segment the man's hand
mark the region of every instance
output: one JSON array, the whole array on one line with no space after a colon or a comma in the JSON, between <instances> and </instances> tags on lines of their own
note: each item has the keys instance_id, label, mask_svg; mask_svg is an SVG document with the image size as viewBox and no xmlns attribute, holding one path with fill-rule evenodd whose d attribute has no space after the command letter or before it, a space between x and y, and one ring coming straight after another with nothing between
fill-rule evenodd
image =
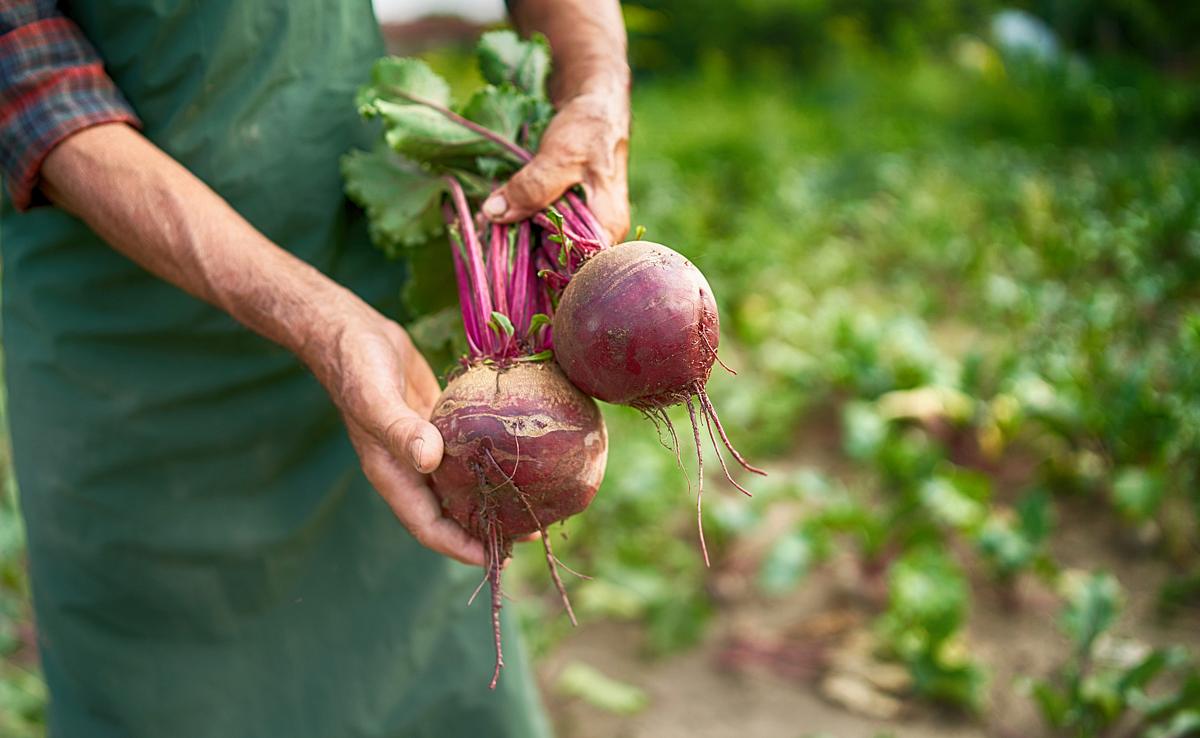
<instances>
[{"instance_id":1,"label":"man's hand","mask_svg":"<svg viewBox=\"0 0 1200 738\"><path fill-rule=\"evenodd\" d=\"M536 157L484 203L483 210L488 217L499 222L512 222L526 218L546 208L576 184L582 184L588 205L614 242L622 240L629 229L630 221L627 185L627 154L629 119L628 100L620 93L591 93L575 97L562 106L546 130Z\"/></svg>"},{"instance_id":2,"label":"man's hand","mask_svg":"<svg viewBox=\"0 0 1200 738\"><path fill-rule=\"evenodd\" d=\"M443 516L441 505L430 488L427 475L441 463L444 439L427 419L441 391L433 373L402 327L372 312L348 325L334 344L317 349L321 355L312 365L342 412L348 432L368 479L420 544L468 564L485 565L483 545L452 520Z\"/></svg>"},{"instance_id":3,"label":"man's hand","mask_svg":"<svg viewBox=\"0 0 1200 738\"><path fill-rule=\"evenodd\" d=\"M498 223L524 219L547 207L574 185L583 185L589 206L614 242L622 240L630 227L627 185L627 150L630 121L629 100L630 73L626 59L625 31L618 2L614 0L523 0L512 4L514 22L523 33L539 31L547 35L553 55L554 71L550 84L551 99L559 110L542 138L536 157L485 202L483 212Z\"/></svg>"}]
</instances>

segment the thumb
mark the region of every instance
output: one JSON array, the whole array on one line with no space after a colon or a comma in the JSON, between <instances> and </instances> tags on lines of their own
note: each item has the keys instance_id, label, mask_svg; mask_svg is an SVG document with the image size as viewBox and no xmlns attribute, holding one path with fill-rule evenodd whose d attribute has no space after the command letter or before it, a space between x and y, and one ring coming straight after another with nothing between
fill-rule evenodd
<instances>
[{"instance_id":1,"label":"thumb","mask_svg":"<svg viewBox=\"0 0 1200 738\"><path fill-rule=\"evenodd\" d=\"M385 427L379 438L392 456L403 461L422 474L429 474L440 465L444 450L443 439L436 427L407 408Z\"/></svg>"},{"instance_id":2,"label":"thumb","mask_svg":"<svg viewBox=\"0 0 1200 738\"><path fill-rule=\"evenodd\" d=\"M512 222L529 217L550 205L572 186L580 181L581 171L579 167L564 164L556 158L543 155L536 157L512 177L506 184L491 195L483 204L483 212L490 219L497 222Z\"/></svg>"}]
</instances>

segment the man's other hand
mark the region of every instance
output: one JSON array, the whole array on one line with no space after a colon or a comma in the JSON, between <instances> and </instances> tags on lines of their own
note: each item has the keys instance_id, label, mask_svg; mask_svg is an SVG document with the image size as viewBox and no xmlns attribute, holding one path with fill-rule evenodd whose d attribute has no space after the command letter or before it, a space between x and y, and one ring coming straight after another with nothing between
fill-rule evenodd
<instances>
[{"instance_id":1,"label":"man's other hand","mask_svg":"<svg viewBox=\"0 0 1200 738\"><path fill-rule=\"evenodd\" d=\"M526 218L549 206L573 186L582 184L590 208L607 231L613 243L622 240L629 230L630 220L627 184L627 157L629 114L627 95L618 90L611 93L588 93L572 98L564 104L548 126L536 156L507 183L488 198L483 207L485 215L497 222L512 222Z\"/></svg>"}]
</instances>

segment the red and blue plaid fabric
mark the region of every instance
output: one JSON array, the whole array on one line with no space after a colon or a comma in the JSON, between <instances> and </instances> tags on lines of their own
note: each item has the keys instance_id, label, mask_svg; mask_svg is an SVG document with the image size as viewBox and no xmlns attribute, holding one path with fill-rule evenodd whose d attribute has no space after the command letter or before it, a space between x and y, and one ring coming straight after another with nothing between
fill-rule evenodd
<instances>
[{"instance_id":1,"label":"red and blue plaid fabric","mask_svg":"<svg viewBox=\"0 0 1200 738\"><path fill-rule=\"evenodd\" d=\"M60 13L52 0L0 0L0 169L13 202L18 209L28 208L33 201L41 164L54 146L73 133L99 123L122 122L138 125L136 116L110 78L105 74L100 57L78 26Z\"/></svg>"}]
</instances>

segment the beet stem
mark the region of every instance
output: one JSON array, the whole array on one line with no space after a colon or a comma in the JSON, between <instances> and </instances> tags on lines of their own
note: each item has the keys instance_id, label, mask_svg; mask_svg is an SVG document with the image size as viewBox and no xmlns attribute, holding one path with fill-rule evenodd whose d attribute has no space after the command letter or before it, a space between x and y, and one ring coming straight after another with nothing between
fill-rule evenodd
<instances>
[{"instance_id":1,"label":"beet stem","mask_svg":"<svg viewBox=\"0 0 1200 738\"><path fill-rule=\"evenodd\" d=\"M704 535L702 517L703 473L703 448L701 444L699 429L696 420L696 416L690 396L686 403L692 427L696 449L698 466L698 479L696 500L697 516L697 524L700 544L705 566L711 566Z\"/></svg>"},{"instance_id":2,"label":"beet stem","mask_svg":"<svg viewBox=\"0 0 1200 738\"><path fill-rule=\"evenodd\" d=\"M522 221L517 231L516 250L513 261L513 274L509 286L508 300L512 311L511 318L519 336L523 338L528 331L529 323L533 313L530 309L529 291L530 261L529 226L527 221Z\"/></svg>"},{"instance_id":3,"label":"beet stem","mask_svg":"<svg viewBox=\"0 0 1200 738\"><path fill-rule=\"evenodd\" d=\"M491 332L485 328L491 319L492 303L487 277L483 262L482 248L474 226L465 193L457 180L451 176L445 177L458 218L459 226L465 250L465 264L470 283L470 292L475 299L474 306L477 311L476 322L486 339L481 346L490 353L494 352L497 345Z\"/></svg>"},{"instance_id":4,"label":"beet stem","mask_svg":"<svg viewBox=\"0 0 1200 738\"><path fill-rule=\"evenodd\" d=\"M431 100L410 94L400 90L391 89L389 91L413 103L427 107L434 110L450 120L497 144L511 153L522 162L528 162L533 158L531 153L522 147L482 125L478 124Z\"/></svg>"},{"instance_id":5,"label":"beet stem","mask_svg":"<svg viewBox=\"0 0 1200 738\"><path fill-rule=\"evenodd\" d=\"M500 224L492 224L490 231L490 240L488 252L488 266L490 270L490 285L494 291L494 309L512 319L507 299L508 289L508 271L507 226Z\"/></svg>"},{"instance_id":6,"label":"beet stem","mask_svg":"<svg viewBox=\"0 0 1200 738\"><path fill-rule=\"evenodd\" d=\"M459 301L466 336L470 355L474 357L482 355L482 345L479 339L479 332L475 322L475 312L473 308L469 284L463 260L461 236L454 231L459 230L454 209L447 203L443 203L443 210L444 216L449 228L448 239L450 243Z\"/></svg>"},{"instance_id":7,"label":"beet stem","mask_svg":"<svg viewBox=\"0 0 1200 738\"><path fill-rule=\"evenodd\" d=\"M564 222L562 230L557 226L544 214L539 213L532 217L534 222L546 230L564 236L569 239L576 245L582 245L590 247L587 251L595 251L604 247L603 243L594 238L583 235L573 228L568 228L568 224ZM557 257L557 249L562 244L554 244L555 257Z\"/></svg>"},{"instance_id":8,"label":"beet stem","mask_svg":"<svg viewBox=\"0 0 1200 738\"><path fill-rule=\"evenodd\" d=\"M568 191L566 194L566 198L572 207L578 213L580 217L589 228L596 239L603 242L607 240L607 235L604 229L584 201L572 192Z\"/></svg>"},{"instance_id":9,"label":"beet stem","mask_svg":"<svg viewBox=\"0 0 1200 738\"><path fill-rule=\"evenodd\" d=\"M763 476L767 476L767 472L748 463L730 442L727 436L715 409L705 390L701 387L697 390L701 405L711 417L724 444L740 465L748 471Z\"/></svg>"}]
</instances>

